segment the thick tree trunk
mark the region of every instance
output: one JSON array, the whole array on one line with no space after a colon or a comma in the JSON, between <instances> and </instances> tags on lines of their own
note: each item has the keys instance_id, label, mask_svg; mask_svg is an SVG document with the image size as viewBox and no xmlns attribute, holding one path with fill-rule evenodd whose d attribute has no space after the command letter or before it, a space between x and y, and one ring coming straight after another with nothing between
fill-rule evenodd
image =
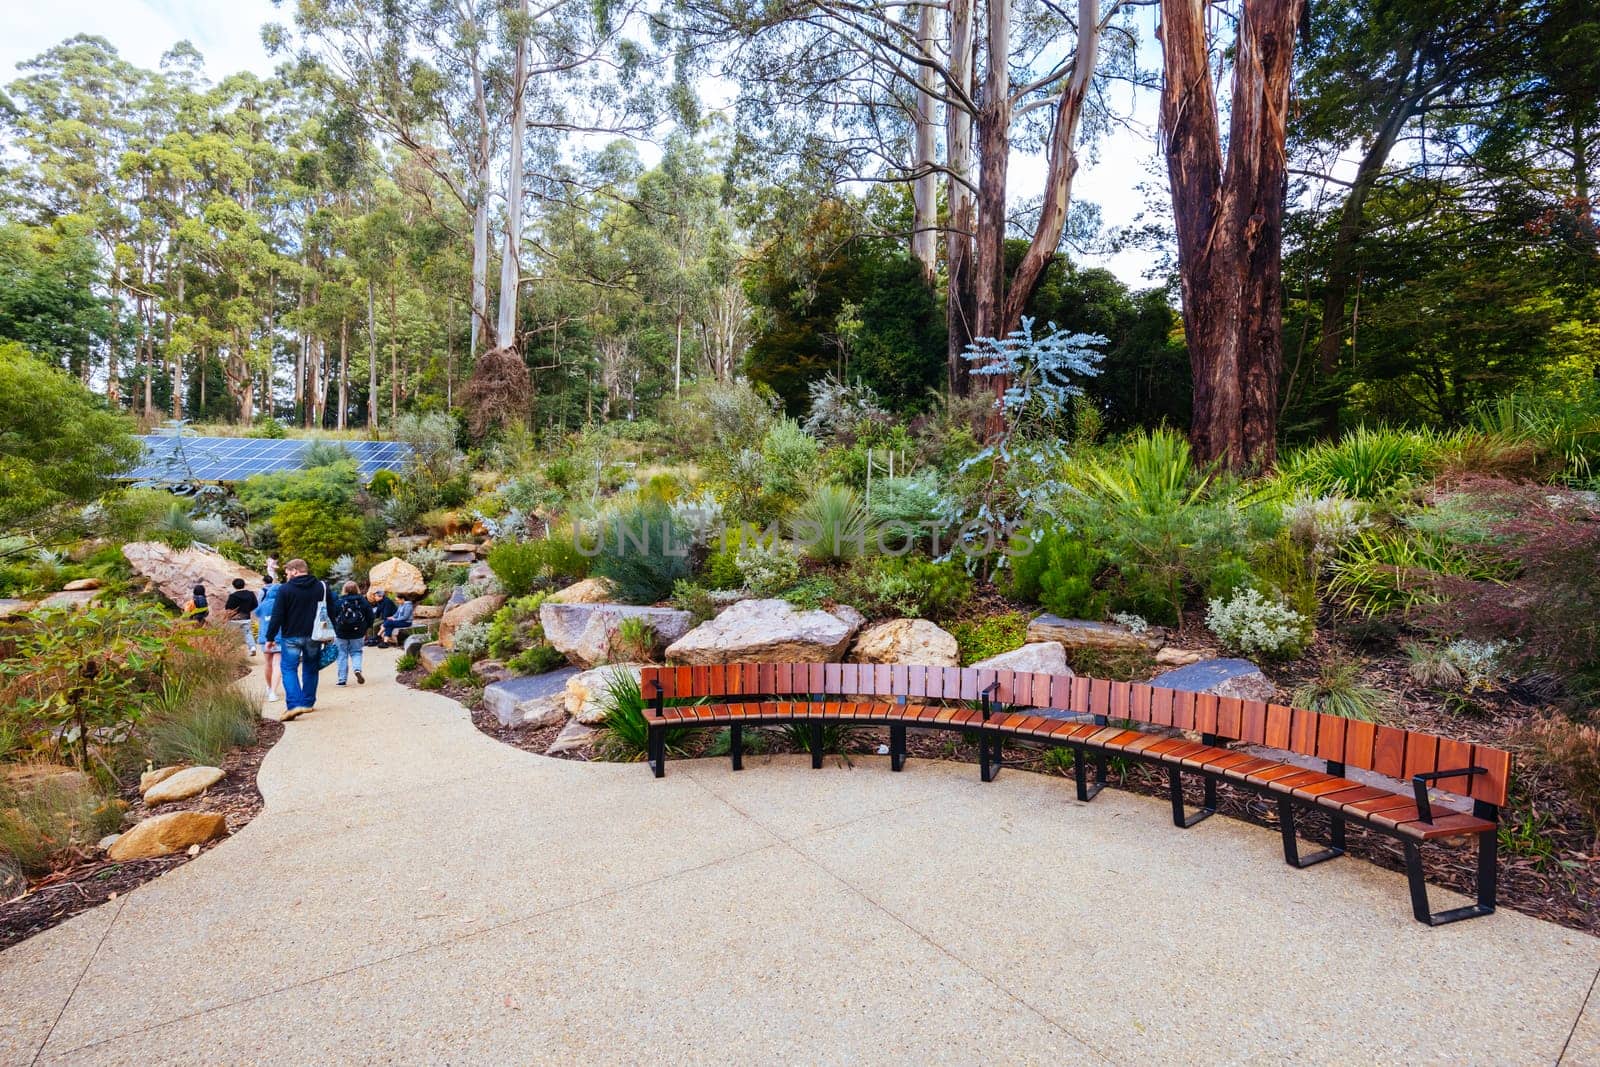
<instances>
[{"instance_id":1,"label":"thick tree trunk","mask_svg":"<svg viewBox=\"0 0 1600 1067\"><path fill-rule=\"evenodd\" d=\"M975 183L972 114L964 108L950 105L946 110L947 170L951 173L947 183L948 219L946 235L947 299L947 387L952 394L965 394L969 384L969 368L963 354L975 336L974 245L976 214L971 183ZM974 22L975 0L948 0L951 80L969 99L973 97L975 54Z\"/></svg>"},{"instance_id":2,"label":"thick tree trunk","mask_svg":"<svg viewBox=\"0 0 1600 1067\"><path fill-rule=\"evenodd\" d=\"M340 329L338 398L338 408L336 418L336 426L339 431L345 430L348 410L348 320L342 318Z\"/></svg>"},{"instance_id":3,"label":"thick tree trunk","mask_svg":"<svg viewBox=\"0 0 1600 1067\"><path fill-rule=\"evenodd\" d=\"M992 0L987 6L987 64L979 112L977 117L980 174L977 211L975 281L976 299L976 337L1001 337L1004 290L1004 243L1006 224L1006 192L1010 144L1011 108L1008 62L1010 51L1010 0Z\"/></svg>"},{"instance_id":4,"label":"thick tree trunk","mask_svg":"<svg viewBox=\"0 0 1600 1067\"><path fill-rule=\"evenodd\" d=\"M528 57L528 43L525 25L529 15L528 0L521 0L520 11L523 29L519 31L515 49L510 132L510 148L506 191L507 213L504 252L502 263L497 330L497 347L517 348L516 316L520 278L520 244L522 219L523 167L523 144L526 122L526 92Z\"/></svg>"},{"instance_id":5,"label":"thick tree trunk","mask_svg":"<svg viewBox=\"0 0 1600 1067\"><path fill-rule=\"evenodd\" d=\"M917 45L926 62L918 70L913 149L913 171L916 175L913 186L914 213L910 249L921 268L924 281L931 289L936 280L938 210L937 195L935 116L936 104L934 93L936 72L933 66L935 9L930 3L918 7Z\"/></svg>"},{"instance_id":6,"label":"thick tree trunk","mask_svg":"<svg viewBox=\"0 0 1600 1067\"><path fill-rule=\"evenodd\" d=\"M1097 65L1100 33L1098 0L1078 0L1078 38L1072 73L1056 106L1040 221L1029 246L1013 277L1005 299L999 337L1018 328L1024 311L1040 284L1046 270L1055 256L1067 221L1072 182L1079 167L1075 146L1085 101Z\"/></svg>"},{"instance_id":7,"label":"thick tree trunk","mask_svg":"<svg viewBox=\"0 0 1600 1067\"><path fill-rule=\"evenodd\" d=\"M1354 282L1355 253L1364 231L1364 205L1406 123L1416 114L1422 94L1404 91L1411 85L1414 48L1405 48L1392 71L1395 86L1387 101L1383 122L1365 152L1342 208L1340 222L1328 259L1317 348L1322 398L1319 407L1320 436L1330 439L1337 436L1344 391L1334 386L1348 335L1346 324L1346 308Z\"/></svg>"},{"instance_id":8,"label":"thick tree trunk","mask_svg":"<svg viewBox=\"0 0 1600 1067\"><path fill-rule=\"evenodd\" d=\"M367 430L375 432L378 426L378 371L377 338L375 311L375 284L369 277L368 286L368 304L367 311L369 342L368 393L367 402Z\"/></svg>"},{"instance_id":9,"label":"thick tree trunk","mask_svg":"<svg viewBox=\"0 0 1600 1067\"><path fill-rule=\"evenodd\" d=\"M1161 0L1164 73L1162 120L1178 242L1186 337L1191 359L1194 389L1191 441L1198 458L1239 470L1266 467L1274 463L1278 389L1281 370L1281 238L1286 185L1285 132L1294 39L1304 0L1244 0L1236 45L1227 158L1224 162L1216 98L1209 72L1204 0Z\"/></svg>"}]
</instances>

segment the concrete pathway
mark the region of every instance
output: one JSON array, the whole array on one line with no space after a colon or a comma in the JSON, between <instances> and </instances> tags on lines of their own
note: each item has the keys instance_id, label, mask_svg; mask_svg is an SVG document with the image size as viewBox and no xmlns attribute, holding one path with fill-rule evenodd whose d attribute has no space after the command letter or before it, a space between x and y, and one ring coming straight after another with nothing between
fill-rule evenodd
<instances>
[{"instance_id":1,"label":"concrete pathway","mask_svg":"<svg viewBox=\"0 0 1600 1067\"><path fill-rule=\"evenodd\" d=\"M0 1063L158 1063L931 1062L1120 1063L1142 1062L1600 1064L1600 941L1511 912L1431 931L1411 921L1402 878L1357 861L1288 870L1272 833L1220 818L1186 833L1172 827L1162 802L1109 790L1091 805L1076 804L1069 783L1013 771L984 786L973 767L914 762L900 775L875 758L813 772L801 758L751 758L738 776L719 761L678 762L657 782L640 766L590 765L533 757L480 736L454 702L394 685L391 654L372 656L367 687L328 688L321 711L292 723L261 769L268 809L234 839L145 887L0 955Z\"/></svg>"}]
</instances>

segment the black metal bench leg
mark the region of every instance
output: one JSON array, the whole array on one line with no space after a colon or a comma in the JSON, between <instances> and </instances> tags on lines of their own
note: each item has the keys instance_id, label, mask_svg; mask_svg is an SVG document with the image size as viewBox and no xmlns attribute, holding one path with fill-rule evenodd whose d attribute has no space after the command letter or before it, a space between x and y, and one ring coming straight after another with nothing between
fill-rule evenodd
<instances>
[{"instance_id":1,"label":"black metal bench leg","mask_svg":"<svg viewBox=\"0 0 1600 1067\"><path fill-rule=\"evenodd\" d=\"M664 777L664 730L661 726L650 725L648 729L647 744L647 761L651 768L654 777L659 778Z\"/></svg>"},{"instance_id":2,"label":"black metal bench leg","mask_svg":"<svg viewBox=\"0 0 1600 1067\"><path fill-rule=\"evenodd\" d=\"M1497 830L1479 834L1476 903L1435 913L1431 911L1421 860L1420 842L1403 841L1408 880L1414 915L1418 922L1431 926L1438 926L1469 918L1490 914L1495 910L1497 893Z\"/></svg>"},{"instance_id":3,"label":"black metal bench leg","mask_svg":"<svg viewBox=\"0 0 1600 1067\"><path fill-rule=\"evenodd\" d=\"M743 752L742 739L742 725L730 725L730 754L732 771L742 771L742 756Z\"/></svg>"},{"instance_id":4,"label":"black metal bench leg","mask_svg":"<svg viewBox=\"0 0 1600 1067\"><path fill-rule=\"evenodd\" d=\"M1168 767L1169 794L1171 802L1174 825L1180 828L1190 828L1215 813L1217 804L1215 782L1207 776L1204 780L1205 789L1203 807L1192 814L1186 813L1182 789L1181 771L1177 766Z\"/></svg>"},{"instance_id":5,"label":"black metal bench leg","mask_svg":"<svg viewBox=\"0 0 1600 1067\"><path fill-rule=\"evenodd\" d=\"M1096 779L1091 789L1088 779L1087 749L1077 746L1071 746L1074 753L1074 775L1078 801L1089 802L1104 788L1106 782L1105 765L1103 756L1096 760Z\"/></svg>"},{"instance_id":6,"label":"black metal bench leg","mask_svg":"<svg viewBox=\"0 0 1600 1067\"><path fill-rule=\"evenodd\" d=\"M1299 870L1345 854L1345 818L1341 815L1332 815L1331 846L1306 856L1300 856L1296 827L1296 816L1293 803L1289 797L1279 797L1277 802L1285 862Z\"/></svg>"},{"instance_id":7,"label":"black metal bench leg","mask_svg":"<svg viewBox=\"0 0 1600 1067\"><path fill-rule=\"evenodd\" d=\"M813 769L820 769L823 764L824 731L821 723L812 723L810 727L811 749L811 760Z\"/></svg>"},{"instance_id":8,"label":"black metal bench leg","mask_svg":"<svg viewBox=\"0 0 1600 1067\"><path fill-rule=\"evenodd\" d=\"M903 770L907 757L907 727L903 724L890 724L890 754L892 771L898 772Z\"/></svg>"},{"instance_id":9,"label":"black metal bench leg","mask_svg":"<svg viewBox=\"0 0 1600 1067\"><path fill-rule=\"evenodd\" d=\"M981 781L991 782L997 777L1002 764L1001 741L1000 736L979 730L979 752Z\"/></svg>"}]
</instances>

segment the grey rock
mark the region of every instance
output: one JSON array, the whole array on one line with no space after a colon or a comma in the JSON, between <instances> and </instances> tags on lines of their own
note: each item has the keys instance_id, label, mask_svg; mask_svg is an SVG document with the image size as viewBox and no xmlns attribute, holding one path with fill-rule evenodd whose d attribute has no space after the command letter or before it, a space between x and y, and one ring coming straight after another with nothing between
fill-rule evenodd
<instances>
[{"instance_id":1,"label":"grey rock","mask_svg":"<svg viewBox=\"0 0 1600 1067\"><path fill-rule=\"evenodd\" d=\"M573 720L566 725L547 750L547 754L557 754L585 748L592 744L596 730Z\"/></svg>"},{"instance_id":2,"label":"grey rock","mask_svg":"<svg viewBox=\"0 0 1600 1067\"><path fill-rule=\"evenodd\" d=\"M1056 675L1072 676L1074 672L1067 664L1064 647L1057 641L1031 642L1011 651L1002 653L973 663L972 668L1000 669L1046 673Z\"/></svg>"},{"instance_id":3,"label":"grey rock","mask_svg":"<svg viewBox=\"0 0 1600 1067\"><path fill-rule=\"evenodd\" d=\"M1160 645L1160 640L1153 634L1137 634L1123 626L1086 620L1064 619L1054 615L1045 614L1033 619L1028 628L1026 638L1028 642L1056 641L1067 650L1086 648L1114 651L1152 651Z\"/></svg>"},{"instance_id":4,"label":"grey rock","mask_svg":"<svg viewBox=\"0 0 1600 1067\"><path fill-rule=\"evenodd\" d=\"M1158 675L1149 682L1151 686L1197 693L1206 693L1249 700L1270 701L1276 696L1276 688L1257 665L1248 660L1232 658L1218 658L1205 660Z\"/></svg>"},{"instance_id":5,"label":"grey rock","mask_svg":"<svg viewBox=\"0 0 1600 1067\"><path fill-rule=\"evenodd\" d=\"M738 602L669 646L666 652L668 662L693 665L733 662L839 662L864 620L859 610L843 604L831 610L799 610L785 600L757 599Z\"/></svg>"},{"instance_id":6,"label":"grey rock","mask_svg":"<svg viewBox=\"0 0 1600 1067\"><path fill-rule=\"evenodd\" d=\"M423 668L430 672L435 671L444 664L449 654L448 650L438 643L425 644L418 652L418 658Z\"/></svg>"},{"instance_id":7,"label":"grey rock","mask_svg":"<svg viewBox=\"0 0 1600 1067\"><path fill-rule=\"evenodd\" d=\"M531 704L540 700L554 698L564 710L566 685L569 679L579 672L574 668L564 668L541 675L513 677L484 686L483 697L485 707L492 712L504 727L522 722Z\"/></svg>"},{"instance_id":8,"label":"grey rock","mask_svg":"<svg viewBox=\"0 0 1600 1067\"><path fill-rule=\"evenodd\" d=\"M427 635L420 633L414 633L405 638L402 648L403 655L414 656L419 656L422 648L429 643Z\"/></svg>"},{"instance_id":9,"label":"grey rock","mask_svg":"<svg viewBox=\"0 0 1600 1067\"><path fill-rule=\"evenodd\" d=\"M593 668L612 659L616 635L624 619L637 617L650 625L656 638L652 654L677 641L690 631L693 621L692 613L674 609L605 603L552 603L547 601L540 606L540 622L547 641L576 665Z\"/></svg>"}]
</instances>

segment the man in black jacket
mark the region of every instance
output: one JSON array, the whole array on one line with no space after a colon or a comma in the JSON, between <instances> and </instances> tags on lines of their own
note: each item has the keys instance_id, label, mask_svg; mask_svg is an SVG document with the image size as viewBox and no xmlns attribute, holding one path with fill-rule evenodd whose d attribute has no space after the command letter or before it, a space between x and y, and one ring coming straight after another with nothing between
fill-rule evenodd
<instances>
[{"instance_id":1,"label":"man in black jacket","mask_svg":"<svg viewBox=\"0 0 1600 1067\"><path fill-rule=\"evenodd\" d=\"M224 607L226 620L240 629L250 654L254 656L257 652L257 647L252 616L258 606L258 599L255 593L247 588L244 578L234 578L232 584L232 590L227 597Z\"/></svg>"},{"instance_id":2,"label":"man in black jacket","mask_svg":"<svg viewBox=\"0 0 1600 1067\"><path fill-rule=\"evenodd\" d=\"M285 579L276 597L264 637L267 642L278 640L282 655L281 671L286 707L281 719L287 721L315 708L319 672L324 642L313 640L311 635L317 619L317 608L328 600L328 591L325 583L309 575L307 564L302 559L291 559L284 567Z\"/></svg>"}]
</instances>

